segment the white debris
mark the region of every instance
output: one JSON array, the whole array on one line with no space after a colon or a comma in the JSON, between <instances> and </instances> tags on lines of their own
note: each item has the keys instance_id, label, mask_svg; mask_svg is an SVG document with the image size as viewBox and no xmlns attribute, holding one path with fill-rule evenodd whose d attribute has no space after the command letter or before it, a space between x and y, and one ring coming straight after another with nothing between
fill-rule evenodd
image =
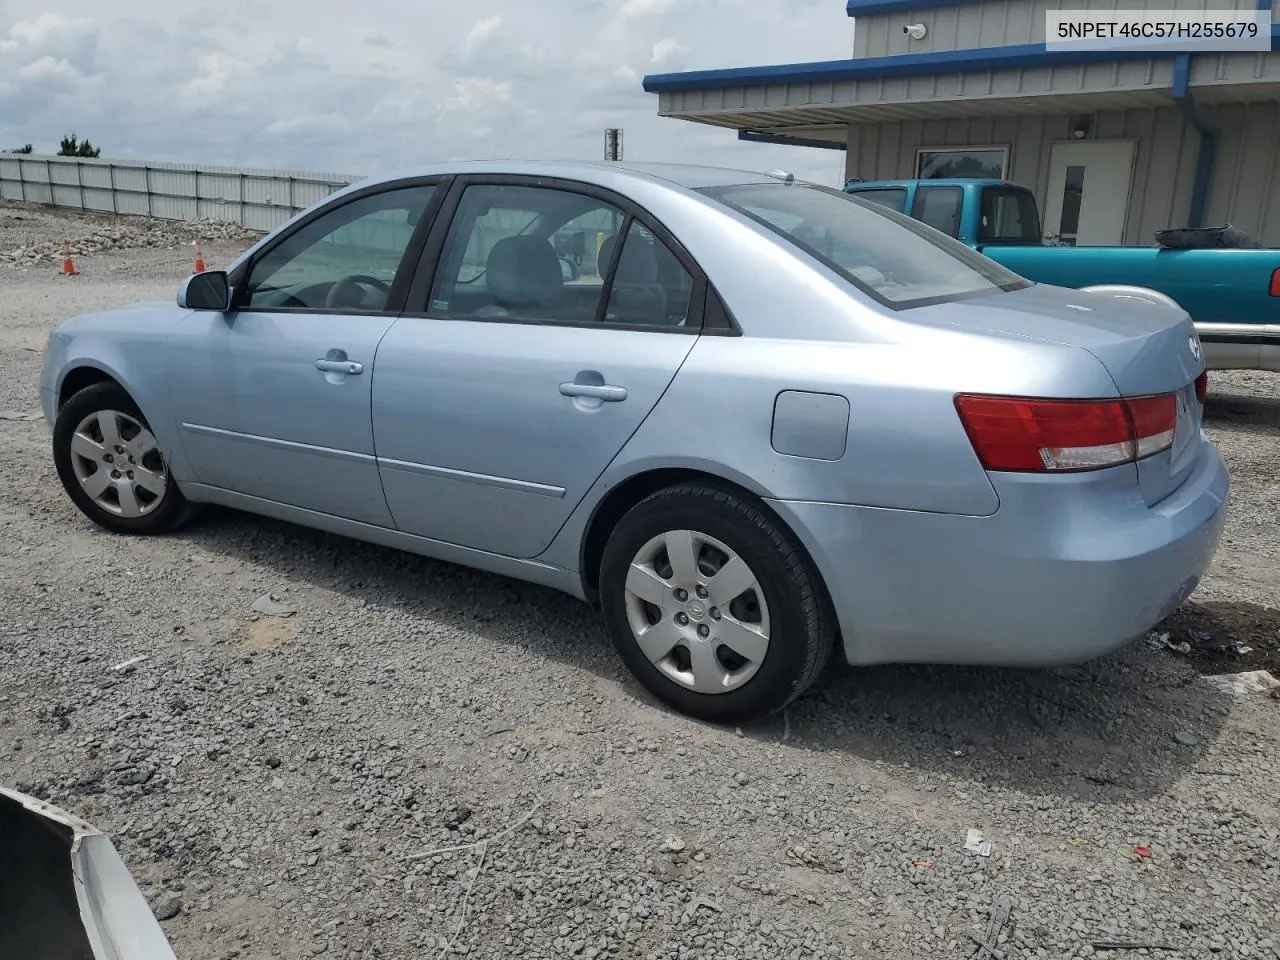
<instances>
[{"instance_id":1,"label":"white debris","mask_svg":"<svg viewBox=\"0 0 1280 960\"><path fill-rule=\"evenodd\" d=\"M993 848L992 842L984 839L981 831L974 829L968 829L966 835L964 849L983 857L988 857L991 855Z\"/></svg>"},{"instance_id":2,"label":"white debris","mask_svg":"<svg viewBox=\"0 0 1280 960\"><path fill-rule=\"evenodd\" d=\"M131 672L138 664L150 658L146 655L139 655L125 660L114 665L111 669L116 672L121 673Z\"/></svg>"},{"instance_id":3,"label":"white debris","mask_svg":"<svg viewBox=\"0 0 1280 960\"><path fill-rule=\"evenodd\" d=\"M285 618L292 616L296 613L296 609L280 602L279 598L271 594L264 594L252 603L252 610L260 614L276 617Z\"/></svg>"}]
</instances>

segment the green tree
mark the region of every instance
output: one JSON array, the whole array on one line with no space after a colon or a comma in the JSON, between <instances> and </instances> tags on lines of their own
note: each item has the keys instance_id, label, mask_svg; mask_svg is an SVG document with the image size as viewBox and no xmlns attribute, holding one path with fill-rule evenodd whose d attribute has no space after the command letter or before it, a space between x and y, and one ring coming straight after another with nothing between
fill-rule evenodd
<instances>
[{"instance_id":1,"label":"green tree","mask_svg":"<svg viewBox=\"0 0 1280 960\"><path fill-rule=\"evenodd\" d=\"M33 154L33 145L29 143L21 147L15 148L5 151L5 152L13 154Z\"/></svg>"},{"instance_id":2,"label":"green tree","mask_svg":"<svg viewBox=\"0 0 1280 960\"><path fill-rule=\"evenodd\" d=\"M74 132L68 136L62 137L58 156L95 158L100 156L100 149L92 146L89 140L80 141Z\"/></svg>"}]
</instances>

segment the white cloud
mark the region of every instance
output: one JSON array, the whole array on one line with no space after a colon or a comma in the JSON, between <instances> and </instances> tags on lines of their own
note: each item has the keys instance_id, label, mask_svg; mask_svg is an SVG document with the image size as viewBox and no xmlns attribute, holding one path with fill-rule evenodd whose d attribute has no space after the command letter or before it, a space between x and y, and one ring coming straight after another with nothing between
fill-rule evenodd
<instances>
[{"instance_id":1,"label":"white cloud","mask_svg":"<svg viewBox=\"0 0 1280 960\"><path fill-rule=\"evenodd\" d=\"M495 14L479 20L470 30L464 42L464 49L469 53L474 52L474 50L488 39L495 35L503 22L502 14Z\"/></svg>"},{"instance_id":2,"label":"white cloud","mask_svg":"<svg viewBox=\"0 0 1280 960\"><path fill-rule=\"evenodd\" d=\"M674 55L689 52L689 48L685 46L677 39L673 37L666 37L656 42L652 47L650 62L656 64L661 63Z\"/></svg>"},{"instance_id":3,"label":"white cloud","mask_svg":"<svg viewBox=\"0 0 1280 960\"><path fill-rule=\"evenodd\" d=\"M675 7L675 0L626 0L620 11L620 16L626 19L663 14Z\"/></svg>"},{"instance_id":4,"label":"white cloud","mask_svg":"<svg viewBox=\"0 0 1280 960\"><path fill-rule=\"evenodd\" d=\"M561 0L552 5L473 0L465 4L406 4L399 0L364 0L355 8L329 7L318 17L313 0L220 0L217 18L159 0L0 0L0 147L31 142L49 152L71 130L103 147L104 155L362 173L412 158L428 161L480 156L599 158L604 127L624 128L627 159L686 161L759 169L778 166L829 183L841 182L841 153L741 143L734 132L657 117L658 98L641 90L645 73L837 58L849 55L851 28L842 0Z\"/></svg>"},{"instance_id":5,"label":"white cloud","mask_svg":"<svg viewBox=\"0 0 1280 960\"><path fill-rule=\"evenodd\" d=\"M509 100L512 87L511 83L488 77L467 77L456 82L452 94L442 100L440 105L442 112L459 111L478 113Z\"/></svg>"}]
</instances>

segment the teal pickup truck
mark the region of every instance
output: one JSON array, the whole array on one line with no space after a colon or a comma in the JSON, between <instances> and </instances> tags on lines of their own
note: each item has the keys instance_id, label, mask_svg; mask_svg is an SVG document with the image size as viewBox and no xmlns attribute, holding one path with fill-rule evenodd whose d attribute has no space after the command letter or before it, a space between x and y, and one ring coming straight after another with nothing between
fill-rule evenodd
<instances>
[{"instance_id":1,"label":"teal pickup truck","mask_svg":"<svg viewBox=\"0 0 1280 960\"><path fill-rule=\"evenodd\" d=\"M1215 369L1260 369L1280 372L1280 249L1207 247L1187 248L1185 237L1178 250L1168 246L1066 246L1045 244L1034 194L1026 187L1009 181L967 179L937 180L850 181L844 188L845 192L907 214L963 242L1033 282L1148 300L1185 310L1196 324L1209 366Z\"/></svg>"}]
</instances>

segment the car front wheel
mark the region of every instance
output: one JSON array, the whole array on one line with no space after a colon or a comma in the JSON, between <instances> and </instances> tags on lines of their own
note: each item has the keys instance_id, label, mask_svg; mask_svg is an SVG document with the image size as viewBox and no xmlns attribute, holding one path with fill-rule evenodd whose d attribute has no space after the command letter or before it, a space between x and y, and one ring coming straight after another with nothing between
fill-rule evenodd
<instances>
[{"instance_id":1,"label":"car front wheel","mask_svg":"<svg viewBox=\"0 0 1280 960\"><path fill-rule=\"evenodd\" d=\"M68 495L85 516L99 525L115 532L145 535L168 532L183 523L190 515L190 506L172 478L158 442L138 407L124 390L115 383L97 383L75 393L60 410L53 430L53 451L56 470Z\"/></svg>"},{"instance_id":2,"label":"car front wheel","mask_svg":"<svg viewBox=\"0 0 1280 960\"><path fill-rule=\"evenodd\" d=\"M666 488L641 501L622 518L608 541L601 564L600 591L605 620L618 652L637 679L657 698L688 715L719 723L746 723L782 709L810 686L828 659L834 642L833 616L815 570L782 525L758 505L730 491L697 483Z\"/></svg>"}]
</instances>

